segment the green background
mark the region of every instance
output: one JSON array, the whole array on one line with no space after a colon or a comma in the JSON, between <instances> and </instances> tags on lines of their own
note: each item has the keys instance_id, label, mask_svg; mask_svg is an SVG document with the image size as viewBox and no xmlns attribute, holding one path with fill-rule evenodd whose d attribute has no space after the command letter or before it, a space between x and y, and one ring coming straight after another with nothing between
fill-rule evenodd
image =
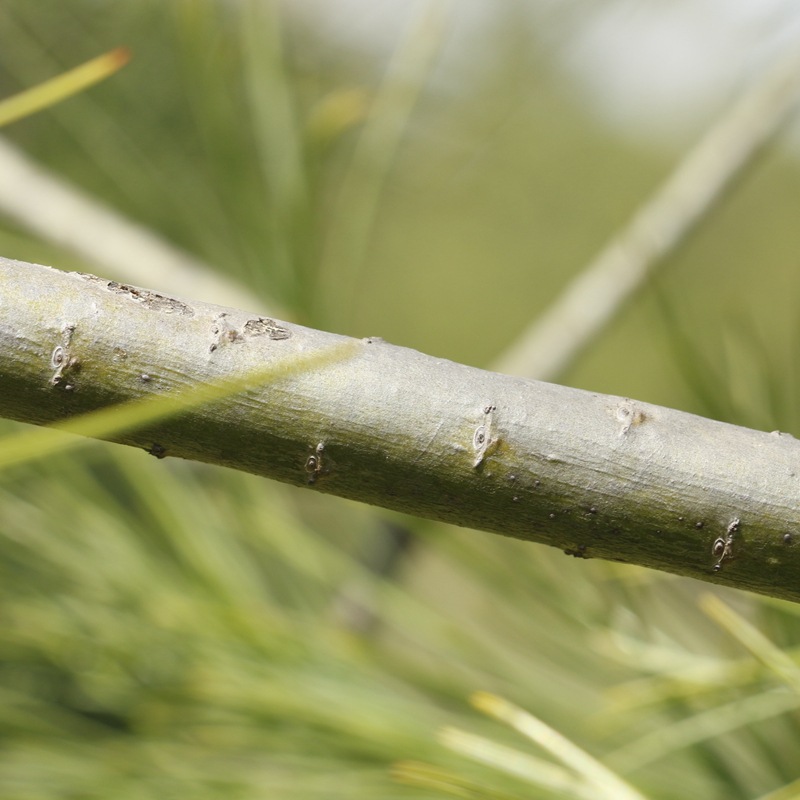
<instances>
[{"instance_id":1,"label":"green background","mask_svg":"<svg viewBox=\"0 0 800 800\"><path fill-rule=\"evenodd\" d=\"M544 758L535 746L471 708L466 698L476 689L501 693L553 726L654 798L758 798L798 778L797 608L629 567L574 560L542 547L420 522L242 475L100 445L0 474L0 794L7 798L113 798L563 797L456 754L436 740L440 726L457 726ZM275 308L298 322L354 336L372 336L473 365L487 366L538 316L636 210L725 106L722 96L670 152L603 127L576 85L566 80L555 58L584 7L578 1L534 24L523 4L508 2L465 46L457 6L417 5L416 27L399 28L390 54L331 39L313 20L271 3L9 0L0 6L0 98L21 90L121 44L132 49L132 62L105 84L3 130L4 136L53 173L207 263L252 293L254 310ZM783 140L763 152L691 236L560 379L569 385L646 400L768 430L797 431L798 168ZM102 269L0 217L0 251L4 256L93 272ZM416 544L388 578L373 573L387 526L411 526ZM449 773L438 788L409 788L391 778L392 763L422 760ZM740 614L731 630L702 612L701 597L712 590ZM766 637L747 639L747 619Z\"/></svg>"}]
</instances>

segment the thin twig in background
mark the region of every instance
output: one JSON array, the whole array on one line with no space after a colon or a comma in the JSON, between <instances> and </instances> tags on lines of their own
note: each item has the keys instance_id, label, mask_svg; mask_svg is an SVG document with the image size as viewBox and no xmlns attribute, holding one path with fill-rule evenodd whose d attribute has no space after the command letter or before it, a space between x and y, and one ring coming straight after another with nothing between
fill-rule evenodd
<instances>
[{"instance_id":1,"label":"thin twig in background","mask_svg":"<svg viewBox=\"0 0 800 800\"><path fill-rule=\"evenodd\" d=\"M770 66L713 126L649 201L645 203L631 221L570 284L558 300L551 305L493 365L497 371L544 380L556 380L609 322L665 256L675 248L719 199L727 185L754 157L762 146L777 132L797 103L800 93L800 51L794 46Z\"/></svg>"},{"instance_id":2,"label":"thin twig in background","mask_svg":"<svg viewBox=\"0 0 800 800\"><path fill-rule=\"evenodd\" d=\"M243 305L248 308L261 303L254 294L198 259L180 250L145 227L134 223L39 165L6 141L0 140L0 211L27 230L47 241L69 250L103 271L131 284L159 286L163 291L226 305ZM276 313L277 305L270 302L270 313Z\"/></svg>"}]
</instances>

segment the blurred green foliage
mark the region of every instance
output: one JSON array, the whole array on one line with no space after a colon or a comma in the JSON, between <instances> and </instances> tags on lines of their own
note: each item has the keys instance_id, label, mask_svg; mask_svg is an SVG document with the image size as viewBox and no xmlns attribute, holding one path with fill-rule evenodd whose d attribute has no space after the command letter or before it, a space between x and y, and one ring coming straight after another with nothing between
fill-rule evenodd
<instances>
[{"instance_id":1,"label":"blurred green foliage","mask_svg":"<svg viewBox=\"0 0 800 800\"><path fill-rule=\"evenodd\" d=\"M766 646L739 636L749 618L794 666L800 625L795 607L716 590L743 620L729 629L698 609L707 586L617 565L572 560L541 547L406 519L420 541L395 576L379 578L362 561L392 515L241 475L96 444L76 455L58 456L0 474L0 795L10 800L190 798L555 797L540 786L459 756L437 743L436 730L453 725L524 751L527 743L470 708L466 697L475 690L493 691L515 701L599 758L652 798L755 798L799 778L798 687ZM602 128L553 66L558 37L539 36L521 3L509 3L460 56L447 50L459 11L423 10L387 59L332 39L305 17L269 2L9 0L0 6L0 97L9 95L120 44L132 48L133 62L106 84L3 131L42 164L310 324L357 336L372 335L467 363L486 364L546 305L640 203L679 156L632 145ZM698 411L756 427L798 430L794 349L797 339L797 164L776 146L762 160L566 377L571 384ZM6 256L92 271L74 256L0 219L0 251ZM425 791L392 781L389 766L400 761L427 761L454 778ZM366 608L377 623L364 632L347 623ZM580 2L551 20L559 35Z\"/></svg>"}]
</instances>

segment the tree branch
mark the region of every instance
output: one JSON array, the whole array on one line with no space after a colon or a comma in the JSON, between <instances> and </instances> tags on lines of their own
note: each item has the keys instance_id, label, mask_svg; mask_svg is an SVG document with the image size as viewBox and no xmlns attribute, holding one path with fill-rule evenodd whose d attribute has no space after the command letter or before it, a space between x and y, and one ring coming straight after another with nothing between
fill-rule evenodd
<instances>
[{"instance_id":1,"label":"tree branch","mask_svg":"<svg viewBox=\"0 0 800 800\"><path fill-rule=\"evenodd\" d=\"M556 546L573 556L621 561L800 601L800 510L797 504L800 444L790 435L758 432L639 402L479 370L371 339L354 340L222 307L176 299L93 277L0 258L0 415L45 426L121 402L158 394L169 396L203 385L235 381L352 342L352 355L233 395L108 437L159 456L175 456L217 464L420 516Z\"/></svg>"}]
</instances>

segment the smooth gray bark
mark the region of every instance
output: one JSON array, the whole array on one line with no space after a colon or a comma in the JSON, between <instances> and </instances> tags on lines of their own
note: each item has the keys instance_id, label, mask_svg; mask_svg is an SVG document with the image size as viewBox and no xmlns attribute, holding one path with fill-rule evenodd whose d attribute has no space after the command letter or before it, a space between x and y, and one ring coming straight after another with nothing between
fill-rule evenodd
<instances>
[{"instance_id":1,"label":"smooth gray bark","mask_svg":"<svg viewBox=\"0 0 800 800\"><path fill-rule=\"evenodd\" d=\"M353 341L352 355L108 438L154 453L209 462L420 516L555 546L574 556L625 562L800 601L800 509L797 502L800 443L789 435L754 431L639 402L489 372L432 357L373 338L360 341L209 304L180 300L94 277L0 258L0 416L46 425L114 404L154 394L172 395L192 387L259 373L266 367Z\"/></svg>"}]
</instances>

